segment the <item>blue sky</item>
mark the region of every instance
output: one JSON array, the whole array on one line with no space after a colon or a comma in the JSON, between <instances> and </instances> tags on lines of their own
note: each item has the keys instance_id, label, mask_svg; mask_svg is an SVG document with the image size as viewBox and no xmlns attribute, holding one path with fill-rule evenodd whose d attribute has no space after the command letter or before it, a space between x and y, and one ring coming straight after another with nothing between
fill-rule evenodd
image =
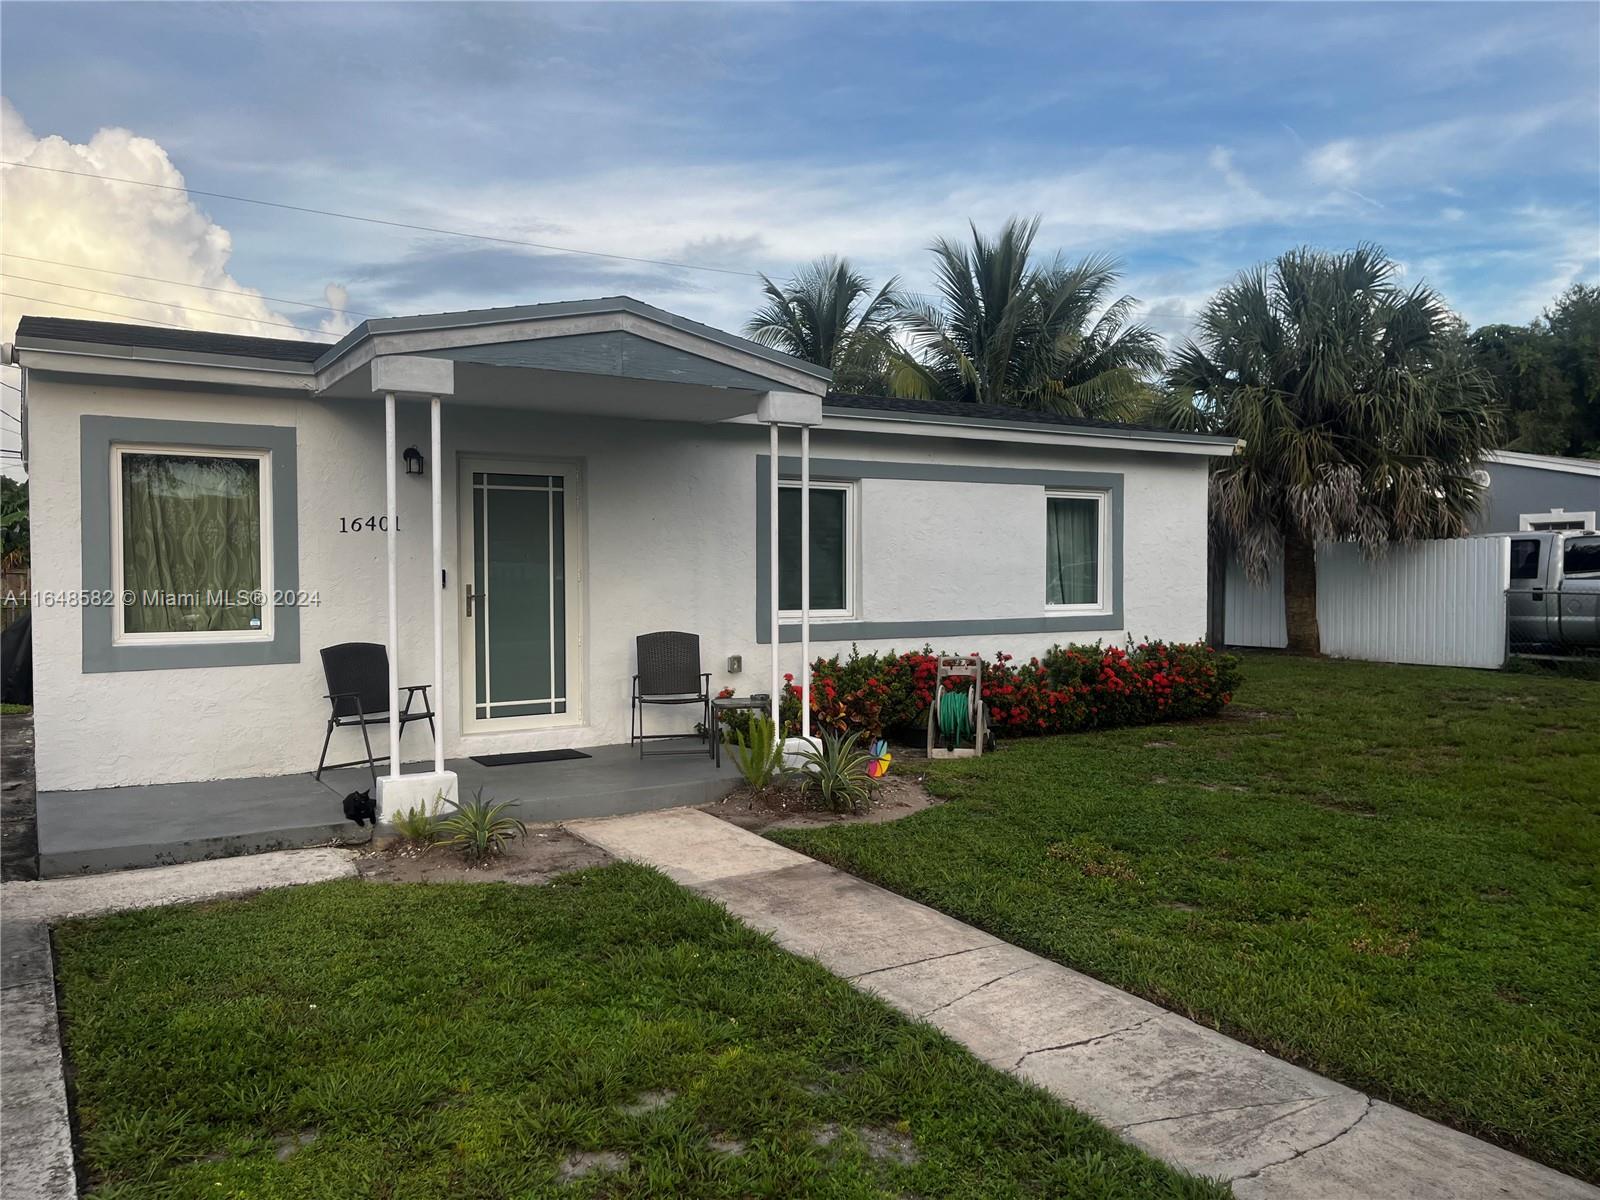
<instances>
[{"instance_id":1,"label":"blue sky","mask_svg":"<svg viewBox=\"0 0 1600 1200\"><path fill-rule=\"evenodd\" d=\"M928 241L1019 213L1044 215L1040 245L1051 252L1115 254L1150 323L1179 336L1209 292L1237 271L1298 243L1337 247L1374 239L1473 322L1530 320L1568 282L1600 279L1600 4L625 5L601 6L78 4L4 4L3 94L31 137L87 145L109 126L126 128L164 153L190 186L434 225L782 275L810 256L843 252L876 278L899 272L914 289L927 286ZM186 253L160 215L103 222L104 194L36 193L52 213L48 256L173 277L226 277L271 296L314 299L341 284L355 312L407 313L625 292L732 329L757 303L755 279L526 252L200 198L193 202L229 238L169 267L161 255ZM174 298L183 293L103 276L93 287ZM316 326L318 314L273 303L275 318ZM248 333L225 321L185 313L178 320ZM33 268L37 278L85 280L67 270ZM152 311L115 299L104 305L133 317Z\"/></svg>"}]
</instances>

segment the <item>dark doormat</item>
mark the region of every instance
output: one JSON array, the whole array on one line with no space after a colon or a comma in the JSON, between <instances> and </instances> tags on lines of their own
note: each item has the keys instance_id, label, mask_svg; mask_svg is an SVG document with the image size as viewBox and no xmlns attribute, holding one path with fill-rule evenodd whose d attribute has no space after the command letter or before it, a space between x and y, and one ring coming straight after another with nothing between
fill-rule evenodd
<instances>
[{"instance_id":1,"label":"dark doormat","mask_svg":"<svg viewBox=\"0 0 1600 1200\"><path fill-rule=\"evenodd\" d=\"M562 749L547 751L514 753L478 756L472 756L472 761L484 766L490 767L592 758L588 754L572 749Z\"/></svg>"}]
</instances>

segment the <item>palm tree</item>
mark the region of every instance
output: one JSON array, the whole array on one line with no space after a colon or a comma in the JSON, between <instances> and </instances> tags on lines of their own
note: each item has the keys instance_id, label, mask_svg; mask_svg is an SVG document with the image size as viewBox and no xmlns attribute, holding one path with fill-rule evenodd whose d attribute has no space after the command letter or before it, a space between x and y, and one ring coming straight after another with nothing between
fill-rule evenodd
<instances>
[{"instance_id":1,"label":"palm tree","mask_svg":"<svg viewBox=\"0 0 1600 1200\"><path fill-rule=\"evenodd\" d=\"M941 238L933 244L938 299L904 304L901 319L921 355L918 363L903 363L895 378L901 388L932 398L1045 409L1086 417L1126 419L1148 402L1150 394L1144 379L1164 365L1160 339L1153 331L1130 320L1136 301L1129 296L1108 300L1120 274L1114 259L1092 256L1069 266L1058 258L1036 266L1030 259L1040 220L1010 219L993 240L973 227L970 247Z\"/></svg>"},{"instance_id":2,"label":"palm tree","mask_svg":"<svg viewBox=\"0 0 1600 1200\"><path fill-rule=\"evenodd\" d=\"M1252 578L1262 580L1273 556L1282 550L1289 647L1300 652L1318 653L1315 547L1320 540L1353 540L1374 556L1390 543L1464 535L1482 497L1475 473L1480 455L1496 446L1500 419L1487 379L1471 362L1458 322L1437 294L1422 284L1405 291L1396 283L1397 267L1375 246L1334 254L1301 248L1237 277L1210 300L1198 318L1196 339L1183 344L1169 372L1165 415L1178 427L1222 432L1242 439L1243 450L1214 469L1211 479L1211 522L1216 545L1235 554Z\"/></svg>"},{"instance_id":3,"label":"palm tree","mask_svg":"<svg viewBox=\"0 0 1600 1200\"><path fill-rule=\"evenodd\" d=\"M854 271L847 260L829 256L813 261L782 287L762 275L766 304L747 321L745 332L755 341L832 370L838 390L881 394L886 390L889 361L894 352L893 333L899 305L897 276L873 293L868 279Z\"/></svg>"}]
</instances>

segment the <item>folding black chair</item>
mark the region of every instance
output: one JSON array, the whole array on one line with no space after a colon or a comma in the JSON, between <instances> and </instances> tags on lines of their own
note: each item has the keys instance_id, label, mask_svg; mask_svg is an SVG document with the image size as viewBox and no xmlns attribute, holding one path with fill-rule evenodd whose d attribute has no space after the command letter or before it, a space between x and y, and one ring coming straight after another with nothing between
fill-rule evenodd
<instances>
[{"instance_id":1,"label":"folding black chair","mask_svg":"<svg viewBox=\"0 0 1600 1200\"><path fill-rule=\"evenodd\" d=\"M331 712L315 778L319 779L324 770L367 765L377 786L376 761L388 761L388 755L374 757L367 729L368 725L388 725L390 721L388 679L389 666L386 646L374 643L342 643L321 650ZM360 725L366 752L366 759L333 764L324 763L335 728ZM433 736L437 737L427 685L409 685L401 688L406 694L403 708L398 718L402 738L406 726L413 721L426 720ZM422 698L422 710L412 712L413 701L420 691Z\"/></svg>"},{"instance_id":2,"label":"folding black chair","mask_svg":"<svg viewBox=\"0 0 1600 1200\"><path fill-rule=\"evenodd\" d=\"M649 705L701 705L702 717L699 737L710 744L704 751L698 746L688 749L653 751L652 756L703 752L714 753L717 744L711 726L710 673L701 672L699 639L697 635L683 632L659 632L638 636L637 641L638 673L633 676L631 716L631 740L639 745L641 758L646 757L646 741L681 740L695 735L680 733L646 734L644 724L644 706Z\"/></svg>"}]
</instances>

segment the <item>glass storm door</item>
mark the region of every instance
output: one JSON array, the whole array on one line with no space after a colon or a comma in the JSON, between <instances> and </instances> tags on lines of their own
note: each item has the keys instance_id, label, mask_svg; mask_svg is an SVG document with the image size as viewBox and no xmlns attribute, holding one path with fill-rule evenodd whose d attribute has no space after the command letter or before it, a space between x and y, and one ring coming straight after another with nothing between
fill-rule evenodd
<instances>
[{"instance_id":1,"label":"glass storm door","mask_svg":"<svg viewBox=\"0 0 1600 1200\"><path fill-rule=\"evenodd\" d=\"M470 496L471 560L465 596L465 612L471 648L467 705L468 727L487 728L573 723L576 719L572 671L573 580L568 569L569 532L577 499L571 467L554 464L469 462L462 475Z\"/></svg>"}]
</instances>

